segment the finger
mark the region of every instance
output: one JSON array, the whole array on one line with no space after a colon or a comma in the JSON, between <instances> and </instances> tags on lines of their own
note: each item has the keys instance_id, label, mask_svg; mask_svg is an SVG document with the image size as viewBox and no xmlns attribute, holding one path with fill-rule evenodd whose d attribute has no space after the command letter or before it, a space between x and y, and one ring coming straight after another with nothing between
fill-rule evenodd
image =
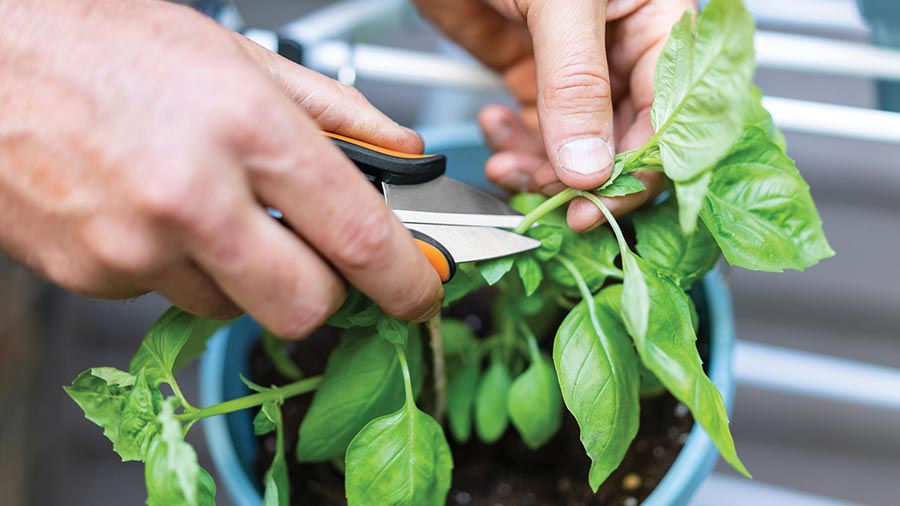
<instances>
[{"instance_id":1,"label":"finger","mask_svg":"<svg viewBox=\"0 0 900 506\"><path fill-rule=\"evenodd\" d=\"M587 0L567 0L560 2L534 2L527 13L528 25L533 37L538 77L538 108L543 139L552 164L562 182L579 189L591 189L600 185L608 179L614 162L613 113L605 48L605 1Z\"/></svg>"},{"instance_id":2,"label":"finger","mask_svg":"<svg viewBox=\"0 0 900 506\"><path fill-rule=\"evenodd\" d=\"M154 289L175 305L188 312L206 318L221 320L233 318L241 314L241 310L218 286L210 277L191 264L185 263L154 277L153 282Z\"/></svg>"},{"instance_id":3,"label":"finger","mask_svg":"<svg viewBox=\"0 0 900 506\"><path fill-rule=\"evenodd\" d=\"M481 0L414 0L420 11L434 23L443 32L485 64L497 70L502 70L531 55L531 38L524 26L509 20Z\"/></svg>"},{"instance_id":4,"label":"finger","mask_svg":"<svg viewBox=\"0 0 900 506\"><path fill-rule=\"evenodd\" d=\"M509 191L515 193L540 191L540 187L535 183L534 174L547 162L543 157L515 151L505 151L492 156L485 165L485 173L489 180Z\"/></svg>"},{"instance_id":5,"label":"finger","mask_svg":"<svg viewBox=\"0 0 900 506\"><path fill-rule=\"evenodd\" d=\"M614 216L622 216L643 205L657 196L665 187L665 178L661 172L638 172L633 175L642 181L647 189L643 191L622 197L610 198L600 197ZM605 218L599 209L586 199L576 199L570 205L567 216L570 227L577 231L589 230L605 222ZM636 148L643 144L652 134L652 129L649 112L649 107L637 112L635 122L623 136L619 146L626 150Z\"/></svg>"},{"instance_id":6,"label":"finger","mask_svg":"<svg viewBox=\"0 0 900 506\"><path fill-rule=\"evenodd\" d=\"M318 255L265 213L250 199L230 212L223 212L210 223L192 232L188 246L189 252L202 269L209 274L228 297L245 310L264 326L280 336L293 339L302 338L322 324L329 315L339 308L345 296L344 283Z\"/></svg>"},{"instance_id":7,"label":"finger","mask_svg":"<svg viewBox=\"0 0 900 506\"><path fill-rule=\"evenodd\" d=\"M614 216L620 217L634 210L655 198L665 187L665 180L661 172L640 172L632 174L643 182L646 189L640 192L620 197L599 197ZM583 198L579 198L572 201L567 212L567 220L570 227L576 231L585 231L607 222L602 213L593 203Z\"/></svg>"},{"instance_id":8,"label":"finger","mask_svg":"<svg viewBox=\"0 0 900 506\"><path fill-rule=\"evenodd\" d=\"M535 155L543 154L543 145L524 124L518 115L505 106L499 105L489 105L482 109L478 116L478 122L490 147L494 152L515 151Z\"/></svg>"},{"instance_id":9,"label":"finger","mask_svg":"<svg viewBox=\"0 0 900 506\"><path fill-rule=\"evenodd\" d=\"M283 128L274 129L268 141L271 152L250 154L247 158L252 176L251 184L264 202L280 210L291 227L324 257L352 284L366 294L390 315L407 320L421 321L431 317L440 309L443 291L438 275L415 244L410 233L391 212L373 186L331 141L320 135L312 122L298 114L285 119Z\"/></svg>"},{"instance_id":10,"label":"finger","mask_svg":"<svg viewBox=\"0 0 900 506\"><path fill-rule=\"evenodd\" d=\"M398 124L376 108L357 90L297 64L264 48L247 38L236 34L241 45L250 57L306 114L314 119L321 129L355 138L394 150L409 153L421 153L425 147L421 138L416 132Z\"/></svg>"}]
</instances>

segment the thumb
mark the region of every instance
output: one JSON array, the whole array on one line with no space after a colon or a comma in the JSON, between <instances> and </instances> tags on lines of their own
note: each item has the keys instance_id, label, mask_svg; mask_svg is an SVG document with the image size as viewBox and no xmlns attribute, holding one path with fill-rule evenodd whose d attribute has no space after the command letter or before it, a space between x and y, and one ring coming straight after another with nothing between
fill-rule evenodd
<instances>
[{"instance_id":1,"label":"thumb","mask_svg":"<svg viewBox=\"0 0 900 506\"><path fill-rule=\"evenodd\" d=\"M605 0L548 0L533 3L527 14L527 22L533 38L537 70L538 92L538 111L542 134L550 161L560 180L568 186L587 190L599 186L609 178L614 162L613 112L605 46Z\"/></svg>"}]
</instances>

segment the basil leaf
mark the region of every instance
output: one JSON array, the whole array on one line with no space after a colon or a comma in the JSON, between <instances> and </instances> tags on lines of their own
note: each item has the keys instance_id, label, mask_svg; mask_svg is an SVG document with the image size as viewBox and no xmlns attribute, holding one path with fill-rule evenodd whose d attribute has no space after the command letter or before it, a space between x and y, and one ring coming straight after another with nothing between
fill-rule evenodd
<instances>
[{"instance_id":1,"label":"basil leaf","mask_svg":"<svg viewBox=\"0 0 900 506\"><path fill-rule=\"evenodd\" d=\"M648 322L650 310L650 298L649 291L642 267L644 261L626 249L622 251L624 274L621 308L621 316L630 335L635 339L643 340L647 334Z\"/></svg>"},{"instance_id":2,"label":"basil leaf","mask_svg":"<svg viewBox=\"0 0 900 506\"><path fill-rule=\"evenodd\" d=\"M728 156L720 162L714 173L701 216L730 264L754 270L780 272L786 269L802 270L816 264L820 260L834 255L822 229L822 223L807 185L797 170L792 160L758 128L749 127Z\"/></svg>"},{"instance_id":3,"label":"basil leaf","mask_svg":"<svg viewBox=\"0 0 900 506\"><path fill-rule=\"evenodd\" d=\"M553 363L536 349L532 354L530 366L511 383L507 399L507 410L511 421L529 448L536 449L548 441L560 428L562 417L562 398Z\"/></svg>"},{"instance_id":4,"label":"basil leaf","mask_svg":"<svg viewBox=\"0 0 900 506\"><path fill-rule=\"evenodd\" d=\"M291 357L288 351L288 347L289 343L267 330L265 330L262 337L263 348L266 355L272 363L276 371L285 378L291 380L298 380L304 377L303 372Z\"/></svg>"},{"instance_id":5,"label":"basil leaf","mask_svg":"<svg viewBox=\"0 0 900 506\"><path fill-rule=\"evenodd\" d=\"M382 338L393 344L405 347L409 336L409 323L396 319L384 313L377 323L377 332Z\"/></svg>"},{"instance_id":6,"label":"basil leaf","mask_svg":"<svg viewBox=\"0 0 900 506\"><path fill-rule=\"evenodd\" d=\"M467 324L460 320L452 318L442 318L441 327L441 332L443 340L443 349L445 357L449 359L460 357L464 359L477 348L478 342L474 334Z\"/></svg>"},{"instance_id":7,"label":"basil leaf","mask_svg":"<svg viewBox=\"0 0 900 506\"><path fill-rule=\"evenodd\" d=\"M516 262L516 266L525 291L525 296L529 297L534 294L540 285L543 278L543 273L540 265L534 256L530 255L522 255Z\"/></svg>"},{"instance_id":8,"label":"basil leaf","mask_svg":"<svg viewBox=\"0 0 900 506\"><path fill-rule=\"evenodd\" d=\"M462 443L467 442L471 435L472 425L473 405L479 378L479 363L475 360L469 360L449 369L448 373L447 394L447 415L449 428L455 439Z\"/></svg>"},{"instance_id":9,"label":"basil leaf","mask_svg":"<svg viewBox=\"0 0 900 506\"><path fill-rule=\"evenodd\" d=\"M136 376L110 367L91 368L81 373L65 391L82 409L86 419L103 428L104 436L112 442L114 451L120 455L123 461L146 461L148 449L158 435L156 418L161 409L162 397L158 390L149 388L143 371Z\"/></svg>"},{"instance_id":10,"label":"basil leaf","mask_svg":"<svg viewBox=\"0 0 900 506\"><path fill-rule=\"evenodd\" d=\"M619 253L619 246L612 232L609 227L600 227L590 231L579 234L572 232L567 233L559 254L574 264L586 281L592 292L600 289L609 276L621 276L621 271L616 267L614 262ZM558 262L553 262L547 265L548 276L565 287L572 289L577 288L577 284L569 271Z\"/></svg>"},{"instance_id":11,"label":"basil leaf","mask_svg":"<svg viewBox=\"0 0 900 506\"><path fill-rule=\"evenodd\" d=\"M207 342L212 335L220 329L237 321L237 318L224 321L205 319L197 316L189 315L192 319L192 327L190 336L186 342L182 347L176 358L172 370L176 371L200 357L205 351Z\"/></svg>"},{"instance_id":12,"label":"basil leaf","mask_svg":"<svg viewBox=\"0 0 900 506\"><path fill-rule=\"evenodd\" d=\"M337 311L328 318L326 324L333 327L346 329L354 327L375 325L377 318L381 315L381 310L370 299L355 288L351 286L348 290L347 296L343 304Z\"/></svg>"},{"instance_id":13,"label":"basil leaf","mask_svg":"<svg viewBox=\"0 0 900 506\"><path fill-rule=\"evenodd\" d=\"M254 434L258 436L264 435L276 430L277 428L275 421L262 409L259 410L253 420Z\"/></svg>"},{"instance_id":14,"label":"basil leaf","mask_svg":"<svg viewBox=\"0 0 900 506\"><path fill-rule=\"evenodd\" d=\"M155 322L141 344L130 364L129 371L133 374L143 370L150 385L155 388L164 383L168 383L175 390L177 386L173 372L175 361L193 332L194 317L176 307L171 307ZM180 394L176 389L176 395Z\"/></svg>"},{"instance_id":15,"label":"basil leaf","mask_svg":"<svg viewBox=\"0 0 900 506\"><path fill-rule=\"evenodd\" d=\"M266 472L263 480L264 488L263 506L290 506L290 488L284 446L284 430L282 416L278 402L272 401L263 404L259 413L269 422L264 425L270 425L276 432L276 447L275 454L269 468ZM253 426L257 426L256 419Z\"/></svg>"},{"instance_id":16,"label":"basil leaf","mask_svg":"<svg viewBox=\"0 0 900 506\"><path fill-rule=\"evenodd\" d=\"M346 493L349 506L444 506L451 482L452 456L440 425L408 400L400 410L369 422L351 441L346 454Z\"/></svg>"},{"instance_id":17,"label":"basil leaf","mask_svg":"<svg viewBox=\"0 0 900 506\"><path fill-rule=\"evenodd\" d=\"M672 198L661 205L638 211L635 215L634 222L637 238L637 251L643 258L657 269L662 270L676 278L681 286L687 289L716 265L721 253L714 239L704 225L700 223L696 232L691 235L685 235L678 227L678 207Z\"/></svg>"},{"instance_id":18,"label":"basil leaf","mask_svg":"<svg viewBox=\"0 0 900 506\"><path fill-rule=\"evenodd\" d=\"M380 337L369 332L350 332L329 357L323 379L314 396L312 403L299 428L299 440L296 451L298 462L323 461L343 455L350 441L363 426L374 418L393 412L402 405L404 396L400 366L394 346ZM410 339L407 352L415 376L421 375L421 343L419 339Z\"/></svg>"},{"instance_id":19,"label":"basil leaf","mask_svg":"<svg viewBox=\"0 0 900 506\"><path fill-rule=\"evenodd\" d=\"M618 197L640 192L647 188L642 181L636 177L626 174L621 174L609 185L595 192L598 196L613 197Z\"/></svg>"},{"instance_id":20,"label":"basil leaf","mask_svg":"<svg viewBox=\"0 0 900 506\"><path fill-rule=\"evenodd\" d=\"M541 242L541 246L534 251L537 258L545 262L551 259L560 251L564 238L564 229L555 226L545 225L540 225L529 230L526 235Z\"/></svg>"},{"instance_id":21,"label":"basil leaf","mask_svg":"<svg viewBox=\"0 0 900 506\"><path fill-rule=\"evenodd\" d=\"M477 267L487 284L491 286L498 282L512 269L515 260L513 256L502 257L477 263Z\"/></svg>"},{"instance_id":22,"label":"basil leaf","mask_svg":"<svg viewBox=\"0 0 900 506\"><path fill-rule=\"evenodd\" d=\"M769 112L764 107L762 103L762 91L755 85L751 87L752 100L749 103L749 107L746 113L745 126L755 126L765 131L769 139L783 151L786 152L786 141L783 134L775 124Z\"/></svg>"},{"instance_id":23,"label":"basil leaf","mask_svg":"<svg viewBox=\"0 0 900 506\"><path fill-rule=\"evenodd\" d=\"M210 475L198 465L196 452L183 438L181 425L175 417L174 410L176 403L173 397L163 403L158 419L160 427L160 435L151 447L145 468L145 478L148 495L147 506L214 506L215 485Z\"/></svg>"},{"instance_id":24,"label":"basil leaf","mask_svg":"<svg viewBox=\"0 0 900 506\"><path fill-rule=\"evenodd\" d=\"M644 365L638 361L638 370L639 368L641 382L640 393L640 398L650 398L658 396L666 392L666 388L658 378L648 369Z\"/></svg>"},{"instance_id":25,"label":"basil leaf","mask_svg":"<svg viewBox=\"0 0 900 506\"><path fill-rule=\"evenodd\" d=\"M712 0L698 16L695 33L692 12L687 12L675 26L658 60L654 80L655 95L651 111L651 120L666 175L674 181L680 209L681 227L687 233L693 232L708 179L701 177L722 157L740 136L748 94L754 68L753 39L754 21L740 0Z\"/></svg>"},{"instance_id":26,"label":"basil leaf","mask_svg":"<svg viewBox=\"0 0 900 506\"><path fill-rule=\"evenodd\" d=\"M634 260L644 283L648 299L653 301L645 322L646 327L643 333L637 331L626 316L625 322L642 362L665 386L678 400L685 404L716 445L723 458L739 471L749 477L749 474L737 455L728 426L728 419L723 399L717 388L704 372L696 345L696 337L692 321L691 309L688 297L673 279L656 270L641 258L630 255ZM623 295L623 314L627 315L627 297ZM629 290L626 284L624 291Z\"/></svg>"},{"instance_id":27,"label":"basil leaf","mask_svg":"<svg viewBox=\"0 0 900 506\"><path fill-rule=\"evenodd\" d=\"M494 359L482 377L477 389L474 408L476 433L481 440L487 443L492 443L498 440L506 431L509 421L506 408L506 401L511 382L510 374L505 363Z\"/></svg>"},{"instance_id":28,"label":"basil leaf","mask_svg":"<svg viewBox=\"0 0 900 506\"><path fill-rule=\"evenodd\" d=\"M444 285L444 292L445 294L443 306L446 307L468 295L483 286L483 280L480 274L473 274L469 265L463 264L457 266L457 271L454 277L448 283Z\"/></svg>"},{"instance_id":29,"label":"basil leaf","mask_svg":"<svg viewBox=\"0 0 900 506\"><path fill-rule=\"evenodd\" d=\"M580 440L592 462L589 474L589 482L594 492L620 464L639 427L639 390L640 382L637 358L630 339L618 316L622 289L621 285L613 285L591 299L581 301L566 317L557 332L553 351L554 361L565 404L578 423L581 430Z\"/></svg>"}]
</instances>

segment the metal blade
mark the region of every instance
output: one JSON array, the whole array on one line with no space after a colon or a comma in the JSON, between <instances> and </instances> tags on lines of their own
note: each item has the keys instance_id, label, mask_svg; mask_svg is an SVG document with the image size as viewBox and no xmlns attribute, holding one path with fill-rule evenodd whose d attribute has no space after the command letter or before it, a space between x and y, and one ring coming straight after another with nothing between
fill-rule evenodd
<instances>
[{"instance_id":1,"label":"metal blade","mask_svg":"<svg viewBox=\"0 0 900 506\"><path fill-rule=\"evenodd\" d=\"M434 239L443 245L450 253L457 263L472 262L511 255L538 248L542 244L537 240L510 232L489 227L476 227L406 223L407 228L420 232Z\"/></svg>"},{"instance_id":2,"label":"metal blade","mask_svg":"<svg viewBox=\"0 0 900 506\"><path fill-rule=\"evenodd\" d=\"M441 176L425 183L413 185L395 185L383 183L383 194L388 205L403 222L418 223L514 228L521 220L521 215L500 200L485 192L445 176Z\"/></svg>"}]
</instances>

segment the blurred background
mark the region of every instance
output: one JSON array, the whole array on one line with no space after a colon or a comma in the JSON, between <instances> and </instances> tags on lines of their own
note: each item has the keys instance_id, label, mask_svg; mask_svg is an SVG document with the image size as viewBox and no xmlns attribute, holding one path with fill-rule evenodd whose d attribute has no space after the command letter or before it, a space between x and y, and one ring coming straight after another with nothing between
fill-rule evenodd
<instances>
[{"instance_id":1,"label":"blurred background","mask_svg":"<svg viewBox=\"0 0 900 506\"><path fill-rule=\"evenodd\" d=\"M756 81L767 96L801 100L769 102L776 120L787 132L788 150L810 185L836 256L803 273L767 274L730 270L739 345L736 365L739 383L732 423L738 449L759 483L817 495L818 504L900 505L900 260L900 115L867 114L876 109L900 111L900 79L900 61L900 5L894 0L746 0L765 35L757 41L760 65ZM98 428L87 421L62 390L81 370L101 364L125 368L149 324L166 308L166 302L153 295L126 302L103 302L77 297L42 283L0 256L0 506L110 505L143 504L145 494L141 464L121 464ZM481 104L508 100L486 83L456 89L427 83L402 85L359 71L355 83L373 103L404 125L422 126L471 122ZM389 21L403 29L372 28L342 35L343 40L433 52L466 61L465 56L415 17L411 9ZM235 2L247 26L269 30L332 3L324 0L240 0ZM730 479L731 470L722 465L695 501L695 505L712 505L723 493L738 497L748 484ZM190 433L204 467L213 470L199 429ZM182 386L189 396L197 391L195 368L182 373ZM800 505L812 497L783 495L773 504ZM218 504L231 504L221 486ZM781 348L811 353L786 356ZM402 64L385 73L403 74ZM896 51L869 51L894 45ZM827 104L853 107L830 109Z\"/></svg>"}]
</instances>

